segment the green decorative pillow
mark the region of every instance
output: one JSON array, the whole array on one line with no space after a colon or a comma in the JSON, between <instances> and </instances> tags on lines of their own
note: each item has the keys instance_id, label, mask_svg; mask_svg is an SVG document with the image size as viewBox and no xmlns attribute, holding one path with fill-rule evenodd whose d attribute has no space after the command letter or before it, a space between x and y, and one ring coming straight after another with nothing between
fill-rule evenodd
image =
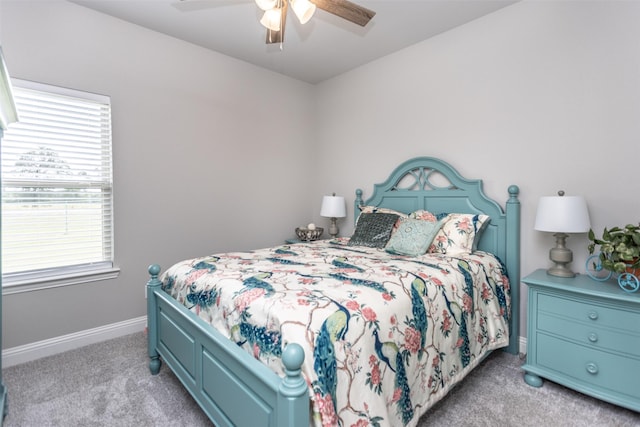
<instances>
[{"instance_id":1,"label":"green decorative pillow","mask_svg":"<svg viewBox=\"0 0 640 427\"><path fill-rule=\"evenodd\" d=\"M391 237L385 249L388 253L413 256L419 256L425 254L432 242L436 234L440 229L443 224L439 221L434 222L410 218L406 218L401 220L398 228Z\"/></svg>"},{"instance_id":2,"label":"green decorative pillow","mask_svg":"<svg viewBox=\"0 0 640 427\"><path fill-rule=\"evenodd\" d=\"M361 213L354 232L348 243L349 246L364 246L376 248L384 248L390 238L394 225L398 219L398 215L389 213Z\"/></svg>"}]
</instances>

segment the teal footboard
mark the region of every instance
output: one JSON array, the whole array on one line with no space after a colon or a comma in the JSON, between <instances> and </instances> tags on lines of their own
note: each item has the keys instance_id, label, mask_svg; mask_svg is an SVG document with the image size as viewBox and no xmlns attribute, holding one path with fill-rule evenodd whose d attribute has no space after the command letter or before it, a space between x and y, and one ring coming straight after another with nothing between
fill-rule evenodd
<instances>
[{"instance_id":1,"label":"teal footboard","mask_svg":"<svg viewBox=\"0 0 640 427\"><path fill-rule=\"evenodd\" d=\"M310 403L307 385L301 374L301 367L304 357L303 349L297 343L286 346L282 357L287 376L281 378L168 295L161 288L161 283L158 277L161 268L156 264L148 268L151 278L147 284L148 338L149 366L152 374L158 374L162 361L171 369L217 427L230 426L252 426L295 427L309 425Z\"/></svg>"}]
</instances>

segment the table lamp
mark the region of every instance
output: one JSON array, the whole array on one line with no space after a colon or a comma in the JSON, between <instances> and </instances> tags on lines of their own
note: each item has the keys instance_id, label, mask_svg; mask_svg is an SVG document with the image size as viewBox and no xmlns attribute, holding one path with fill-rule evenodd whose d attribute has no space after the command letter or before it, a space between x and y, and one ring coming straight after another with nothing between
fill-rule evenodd
<instances>
[{"instance_id":1,"label":"table lamp","mask_svg":"<svg viewBox=\"0 0 640 427\"><path fill-rule=\"evenodd\" d=\"M337 224L337 218L346 217L346 210L345 199L341 196L336 196L334 192L332 196L324 196L323 198L320 215L323 217L327 217L331 218L331 221L329 229L329 233L332 238L337 237L339 230Z\"/></svg>"},{"instance_id":2,"label":"table lamp","mask_svg":"<svg viewBox=\"0 0 640 427\"><path fill-rule=\"evenodd\" d=\"M549 251L549 259L554 262L554 266L548 269L547 273L554 276L569 278L574 277L575 273L567 266L573 261L572 251L566 247L567 233L587 233L590 228L590 220L586 200L581 196L565 196L563 191L558 191L558 196L541 197L538 205L534 229L539 231L552 232L556 238L556 246Z\"/></svg>"}]
</instances>

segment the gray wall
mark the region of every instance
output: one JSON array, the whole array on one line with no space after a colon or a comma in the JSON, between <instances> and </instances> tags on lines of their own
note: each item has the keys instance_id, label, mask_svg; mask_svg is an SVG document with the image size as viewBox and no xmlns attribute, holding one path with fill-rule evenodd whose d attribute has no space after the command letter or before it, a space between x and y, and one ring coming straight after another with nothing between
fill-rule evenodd
<instances>
[{"instance_id":1,"label":"gray wall","mask_svg":"<svg viewBox=\"0 0 640 427\"><path fill-rule=\"evenodd\" d=\"M467 178L483 178L486 195L505 203L509 184L520 185L522 209L522 275L549 265L548 252L554 243L553 235L532 230L539 197L555 195L560 188L570 195L584 195L588 203L593 227L599 232L606 226L640 222L639 172L640 148L640 2L616 1L529 1L525 0L323 83L317 87L318 109L318 158L325 164L333 164L332 172L322 174L316 182L317 193L333 188L348 195L357 185L371 195L372 182L382 182L396 165L412 156L425 155L446 159ZM573 270L584 272L588 242L585 234L571 236L566 243L574 252ZM521 325L525 325L526 297L522 302ZM334 150L340 155L329 159L327 154Z\"/></svg>"},{"instance_id":2,"label":"gray wall","mask_svg":"<svg viewBox=\"0 0 640 427\"><path fill-rule=\"evenodd\" d=\"M313 166L299 160L309 158L313 145L314 92L312 86L63 1L2 1L1 42L12 77L111 95L113 116L115 263L122 269L118 279L5 296L3 309L4 349L142 316L146 313L144 285L148 278L145 267L155 262L167 267L177 260L222 251L254 248L282 243L285 238L292 237L295 225L309 223L312 199L322 197L307 191L313 177Z\"/></svg>"},{"instance_id":3,"label":"gray wall","mask_svg":"<svg viewBox=\"0 0 640 427\"><path fill-rule=\"evenodd\" d=\"M318 216L321 196L335 191L353 201L353 190L358 187L370 195L373 183L382 182L396 165L412 156L427 155L446 159L468 178L484 178L486 194L504 203L508 184L519 184L522 198L522 272L546 266L552 236L532 230L538 197L562 190L587 197L594 228L640 221L637 168L640 151L640 26L640 3L619 1L530 2L526 0L313 87L64 2L17 2L2 0L0 39L13 76L111 95L114 109L114 136L116 261L123 271L117 280L4 297L4 348L15 346L144 315L145 266L154 261L166 266L177 260L222 250L245 249L279 243L300 223L325 221ZM587 238L582 234L568 239L575 256L574 269L584 272ZM269 98L277 94L286 122L274 119ZM352 230L351 216L339 223L345 235ZM317 159L318 168L308 170L309 158Z\"/></svg>"}]
</instances>

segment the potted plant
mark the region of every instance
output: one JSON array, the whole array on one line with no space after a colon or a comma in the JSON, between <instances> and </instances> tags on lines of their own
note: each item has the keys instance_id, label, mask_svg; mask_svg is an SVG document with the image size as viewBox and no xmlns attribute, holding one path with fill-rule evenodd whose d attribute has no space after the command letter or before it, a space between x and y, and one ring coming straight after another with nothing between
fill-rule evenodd
<instances>
[{"instance_id":1,"label":"potted plant","mask_svg":"<svg viewBox=\"0 0 640 427\"><path fill-rule=\"evenodd\" d=\"M599 255L603 268L618 274L628 272L637 276L640 271L640 224L636 225L628 224L622 228L617 226L610 229L604 228L602 236L598 239L592 229L589 232L588 237L591 242L588 246L589 253L594 254L596 246L599 246Z\"/></svg>"}]
</instances>

